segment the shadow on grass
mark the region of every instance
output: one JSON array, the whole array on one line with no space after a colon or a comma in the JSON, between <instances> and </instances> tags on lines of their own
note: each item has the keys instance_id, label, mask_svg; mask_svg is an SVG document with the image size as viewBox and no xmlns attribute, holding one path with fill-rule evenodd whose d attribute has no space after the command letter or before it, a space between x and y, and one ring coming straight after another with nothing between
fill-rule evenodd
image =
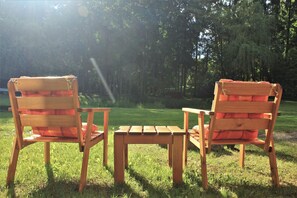
<instances>
[{"instance_id":1,"label":"shadow on grass","mask_svg":"<svg viewBox=\"0 0 297 198\"><path fill-rule=\"evenodd\" d=\"M225 188L230 189L239 197L262 197L266 196L271 197L296 197L297 191L297 186L295 186L291 184L287 184L283 186L277 188L270 186L248 185L250 184L239 185L233 184L229 184L227 185L223 185Z\"/></svg>"},{"instance_id":2,"label":"shadow on grass","mask_svg":"<svg viewBox=\"0 0 297 198\"><path fill-rule=\"evenodd\" d=\"M225 145L213 145L209 154L207 154L207 155L211 154L215 156L216 157L224 156L224 155L228 156L235 155L231 152L233 151L238 152L240 152L232 148L229 148ZM195 146L191 144L188 148L188 151L192 151L197 152L198 155L200 155L200 149Z\"/></svg>"},{"instance_id":3,"label":"shadow on grass","mask_svg":"<svg viewBox=\"0 0 297 198\"><path fill-rule=\"evenodd\" d=\"M276 147L276 156L277 160L282 160L286 161L297 162L297 158L294 156L278 150L277 149ZM260 149L254 150L246 150L246 154L252 154L260 156L267 156L268 159L268 154L263 150L259 148Z\"/></svg>"},{"instance_id":4,"label":"shadow on grass","mask_svg":"<svg viewBox=\"0 0 297 198\"><path fill-rule=\"evenodd\" d=\"M49 184L50 183L54 182L54 177L53 170L51 164L46 164L45 166L48 178L47 180Z\"/></svg>"},{"instance_id":5,"label":"shadow on grass","mask_svg":"<svg viewBox=\"0 0 297 198\"><path fill-rule=\"evenodd\" d=\"M227 194L225 197L231 197L235 194L239 197L262 197L266 196L271 197L295 197L297 193L297 186L291 183L286 182L282 182L280 188L274 188L269 185L266 186L247 183L238 184L231 181L222 183L218 179L210 180L208 191L201 188L202 184L199 170L195 171L189 171L184 174L185 181L189 181L177 187L172 187L167 190L163 188L155 187L145 176L138 173L130 167L127 171L142 187L147 193L147 197L223 197ZM78 190L79 180L66 180L59 178L54 178L52 169L50 165L47 165L46 168L48 176L47 184L46 182L44 186L38 186L27 195L29 197L134 197L138 198L143 196L137 192L129 185L125 183L124 184L102 183L95 183L91 181L88 182L83 192L79 194ZM7 197L16 197L16 193L13 185L7 190ZM106 167L109 172L113 173L112 167Z\"/></svg>"},{"instance_id":6,"label":"shadow on grass","mask_svg":"<svg viewBox=\"0 0 297 198\"><path fill-rule=\"evenodd\" d=\"M141 197L129 186L127 184L115 185L93 183L87 181L87 183L84 189L81 193L78 190L79 185L79 181L75 182L76 181L64 180L60 178L54 179L48 179L49 182L45 185L41 187L36 187L36 190L31 191L28 195L28 197L125 197L126 194L130 197L137 197L135 198ZM9 191L11 195L15 195L14 188L10 188ZM14 196L10 196L7 194L9 198L10 197L16 197Z\"/></svg>"},{"instance_id":7,"label":"shadow on grass","mask_svg":"<svg viewBox=\"0 0 297 198\"><path fill-rule=\"evenodd\" d=\"M219 192L215 189L210 187L206 192L202 188L202 181L197 177L196 176L195 181L197 181L197 185L193 186L186 183L184 183L177 185L172 185L172 187L167 190L163 188L157 188L153 185L151 183L146 177L136 172L134 169L128 168L128 170L127 170L131 177L133 177L139 183L140 183L144 190L145 189L148 193L147 197L219 197Z\"/></svg>"},{"instance_id":8,"label":"shadow on grass","mask_svg":"<svg viewBox=\"0 0 297 198\"><path fill-rule=\"evenodd\" d=\"M149 194L149 196L158 195L160 195L160 197L166 197L168 196L164 193L164 189L159 189L155 188L152 184L150 184L149 180L144 177L131 168L127 168L129 169L125 169L130 175L132 177L138 182L142 185L143 189L147 190ZM123 184L115 184L115 186L114 187L117 192L121 191L125 191L125 193L129 194L132 192L133 192L131 188L125 183ZM113 176L114 172L113 169L109 168L111 167L106 167L106 168ZM134 192L133 197L141 197L141 196L137 194ZM130 190L130 193L129 192Z\"/></svg>"},{"instance_id":9,"label":"shadow on grass","mask_svg":"<svg viewBox=\"0 0 297 198\"><path fill-rule=\"evenodd\" d=\"M7 193L7 197L13 198L16 197L15 189L14 184L11 184L8 189Z\"/></svg>"},{"instance_id":10,"label":"shadow on grass","mask_svg":"<svg viewBox=\"0 0 297 198\"><path fill-rule=\"evenodd\" d=\"M54 178L54 175L52 167L50 164L46 164L45 167L47 175L47 181L44 185L40 186L41 185L37 186L26 196L31 197L124 197L128 195L130 197L137 197L135 198L142 197L138 193L133 190L130 186L126 184L114 185L111 183L102 183L104 184L95 183L89 180L86 185L82 193L78 192L79 184L79 180L72 179L66 180L62 178ZM15 190L15 184L11 184L7 190L6 197L12 198L17 197L17 193ZM111 167L107 166L106 168L112 175L113 173Z\"/></svg>"},{"instance_id":11,"label":"shadow on grass","mask_svg":"<svg viewBox=\"0 0 297 198\"><path fill-rule=\"evenodd\" d=\"M218 178L212 181L213 182L209 181L208 190L202 190L202 184L201 177L197 176L197 173L194 172L196 171L186 172L186 177L190 179L192 184L194 183L198 186L191 186L187 184L185 187L185 189L187 197L266 197L264 196L271 197L296 197L297 193L297 186L291 183L286 182L282 182L278 188L274 187L269 183L267 186L251 184L246 182L241 184L235 183L231 181L222 183ZM199 172L198 175L201 173ZM236 194L236 196L233 195Z\"/></svg>"},{"instance_id":12,"label":"shadow on grass","mask_svg":"<svg viewBox=\"0 0 297 198\"><path fill-rule=\"evenodd\" d=\"M156 188L151 184L147 178L138 173L134 170L132 168L128 168L127 170L131 177L132 177L136 180L142 185L143 189L146 189L148 192L150 197L158 195L161 197L166 197L168 196L164 193L164 189L160 189Z\"/></svg>"}]
</instances>

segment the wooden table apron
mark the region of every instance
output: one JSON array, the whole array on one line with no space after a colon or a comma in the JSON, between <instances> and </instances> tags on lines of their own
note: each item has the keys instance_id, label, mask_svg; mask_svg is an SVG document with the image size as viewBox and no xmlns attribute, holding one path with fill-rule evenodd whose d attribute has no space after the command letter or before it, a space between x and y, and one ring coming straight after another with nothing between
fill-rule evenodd
<instances>
[{"instance_id":1,"label":"wooden table apron","mask_svg":"<svg viewBox=\"0 0 297 198\"><path fill-rule=\"evenodd\" d=\"M179 130L177 134L173 131L172 133L168 133L160 134L159 133L153 134L144 134L140 132L138 133L132 134L120 132L120 133L115 132L114 137L114 175L115 183L124 183L124 172L125 166L127 169L128 161L128 144L163 144L172 145L172 147L169 146L169 165L172 165L173 173L173 185L181 184L183 182L182 178L184 153L183 151L184 147L183 143L184 133L180 133Z\"/></svg>"}]
</instances>

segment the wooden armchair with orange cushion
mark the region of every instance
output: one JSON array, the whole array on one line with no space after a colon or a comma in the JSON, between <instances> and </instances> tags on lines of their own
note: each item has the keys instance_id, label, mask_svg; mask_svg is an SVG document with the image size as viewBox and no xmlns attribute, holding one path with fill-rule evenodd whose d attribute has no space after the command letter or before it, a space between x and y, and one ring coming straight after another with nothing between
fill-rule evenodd
<instances>
[{"instance_id":1,"label":"wooden armchair with orange cushion","mask_svg":"<svg viewBox=\"0 0 297 198\"><path fill-rule=\"evenodd\" d=\"M44 157L45 163L50 163L50 142L78 143L80 152L83 152L83 156L80 180L79 191L82 191L86 183L88 161L90 148L102 140L103 140L103 164L107 165L108 124L109 108L80 108L78 96L78 85L76 76L63 76L61 77L23 77L10 79L8 83L8 88L12 113L15 125L16 134L14 141L12 155L10 160L7 178L7 185L11 184L14 180L18 158L20 150L36 142L44 142ZM98 131L98 127L93 124L94 116L94 112L103 112L104 116L103 121L103 131ZM87 122L82 124L80 114L84 112L88 113ZM31 127L32 131L31 135L24 134L24 127Z\"/></svg>"},{"instance_id":2,"label":"wooden armchair with orange cushion","mask_svg":"<svg viewBox=\"0 0 297 198\"><path fill-rule=\"evenodd\" d=\"M211 152L211 145L225 145L240 144L240 166L244 168L245 145L250 144L256 145L268 153L271 171L272 181L274 186L279 186L279 181L273 137L273 131L282 95L282 89L280 85L267 82L246 82L223 79L215 84L214 98L211 111L207 111L198 109L187 108L183 108L184 114L184 126L187 133L186 147L188 140L200 149L201 168L202 178L202 184L204 189L208 188L206 157L206 153ZM198 114L198 125L189 130L189 126L188 122L190 113ZM259 130L265 130L265 138L261 139L257 137ZM209 124L205 124L205 115L210 116ZM185 162L187 157L185 152Z\"/></svg>"}]
</instances>

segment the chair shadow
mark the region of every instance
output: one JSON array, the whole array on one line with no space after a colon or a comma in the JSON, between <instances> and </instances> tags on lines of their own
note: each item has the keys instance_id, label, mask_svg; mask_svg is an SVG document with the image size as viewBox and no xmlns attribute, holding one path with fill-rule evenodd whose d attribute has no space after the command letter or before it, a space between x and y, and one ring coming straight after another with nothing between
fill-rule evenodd
<instances>
[{"instance_id":1,"label":"chair shadow","mask_svg":"<svg viewBox=\"0 0 297 198\"><path fill-rule=\"evenodd\" d=\"M48 183L50 183L54 182L54 177L53 170L51 164L46 164L45 167L48 178L47 179Z\"/></svg>"},{"instance_id":2,"label":"chair shadow","mask_svg":"<svg viewBox=\"0 0 297 198\"><path fill-rule=\"evenodd\" d=\"M155 188L149 181L147 178L138 173L132 168L128 168L127 171L130 175L132 177L140 183L143 187L145 189L149 192L149 194L148 196L156 195L157 194L161 196L159 197L165 197L169 196L165 194L164 191L165 190Z\"/></svg>"},{"instance_id":3,"label":"chair shadow","mask_svg":"<svg viewBox=\"0 0 297 198\"><path fill-rule=\"evenodd\" d=\"M280 160L295 162L297 162L297 158L296 157L278 150L276 148L276 158ZM260 149L254 150L246 150L246 154L252 154L260 156L267 156L268 158L268 154L266 152L259 148Z\"/></svg>"},{"instance_id":4,"label":"chair shadow","mask_svg":"<svg viewBox=\"0 0 297 198\"><path fill-rule=\"evenodd\" d=\"M210 184L209 182L208 190L204 190L200 193L201 197L205 197L203 196L210 197L224 197L218 188L212 187L213 185L216 186L221 186L225 189L232 189L232 193L233 192L239 197L254 197L253 193L257 188L257 192L262 192L263 194L263 198L264 196L273 197L296 197L297 191L297 186L291 183L283 181L278 188L271 186L273 185L262 186L254 184L247 183L237 184L239 183L234 183L230 181L229 183L224 183ZM189 186L191 185L186 184L186 188L188 192L189 190L194 191L199 191L202 185L202 183L201 178L196 175L194 171L190 172L187 172L187 177L191 178L191 183L195 183L198 184L194 187ZM264 174L260 172L259 172L259 174ZM187 196L190 197L192 196Z\"/></svg>"},{"instance_id":5,"label":"chair shadow","mask_svg":"<svg viewBox=\"0 0 297 198\"><path fill-rule=\"evenodd\" d=\"M128 168L126 171L148 192L147 197L192 197L198 195L202 197L221 197L222 195L217 186L222 186L226 189L232 189L232 191L240 197L250 196L250 193L257 189L257 191L263 191L263 196L267 195L279 197L283 196L288 197L294 197L297 193L297 187L296 185L283 181L280 188L273 188L270 186L261 186L247 183L241 184L230 182L222 184L219 183L215 184L209 184L208 190L202 190L202 184L201 177L197 176L197 171L189 171L184 173L184 177L190 178L192 184L185 183L178 187L171 187L168 192L162 188L155 187L145 175L141 175L132 168ZM45 165L48 177L47 184L42 187L38 187L38 189L31 191L28 196L31 197L120 197L127 196L139 198L143 196L137 192L129 185L125 183L121 184L108 185L104 184L92 183L87 184L83 192L79 194L78 189L79 181L72 181L60 179L55 179L51 165ZM8 190L7 197L17 197L13 183ZM112 175L114 171L112 167L107 166L106 168Z\"/></svg>"},{"instance_id":6,"label":"chair shadow","mask_svg":"<svg viewBox=\"0 0 297 198\"><path fill-rule=\"evenodd\" d=\"M16 196L16 194L14 184L11 184L8 188L8 190L6 196L10 198L15 198Z\"/></svg>"},{"instance_id":7,"label":"chair shadow","mask_svg":"<svg viewBox=\"0 0 297 198\"><path fill-rule=\"evenodd\" d=\"M53 170L51 164L46 164L45 167L48 178L47 181L48 184L54 183L54 177ZM14 186L16 185L12 184L11 184L8 189L7 195L5 196L12 198L16 197L15 189ZM39 193L38 193L39 195L41 194Z\"/></svg>"},{"instance_id":8,"label":"chair shadow","mask_svg":"<svg viewBox=\"0 0 297 198\"><path fill-rule=\"evenodd\" d=\"M138 173L133 169L128 167L128 168L124 170L127 171L130 175L132 177L140 183L142 184L143 188L147 190L149 193L150 194L156 194L162 195L159 197L167 197L167 196L162 189L157 189L151 184L150 184L149 180ZM115 184L115 189L117 189L127 188L128 186L125 182L124 184ZM114 174L114 170L111 167L107 166L106 168L112 175ZM142 197L135 193L133 196L134 197ZM130 191L132 191L133 190L129 187Z\"/></svg>"},{"instance_id":9,"label":"chair shadow","mask_svg":"<svg viewBox=\"0 0 297 198\"><path fill-rule=\"evenodd\" d=\"M79 181L76 182L74 181L54 179L49 179L47 185L46 185L31 192L29 197L121 197L125 195L126 194L130 195L133 197L139 198L142 196L139 196L128 184L112 185L101 184L87 183L82 193L78 191ZM16 197L14 196L8 196L11 197ZM64 190L64 189L68 189L69 190Z\"/></svg>"},{"instance_id":10,"label":"chair shadow","mask_svg":"<svg viewBox=\"0 0 297 198\"><path fill-rule=\"evenodd\" d=\"M50 164L45 165L48 178L47 183L43 188L38 188L37 190L30 193L30 197L42 197L45 195L51 197L109 197L120 197L126 194L133 196L131 197L141 198L129 185L125 184L121 184L111 185L101 184L87 183L84 189L81 193L78 190L79 185L79 181L75 182L75 181L64 180L58 179L54 179L54 175L52 167ZM7 193L7 197L16 197L15 194L14 187L12 186ZM110 166L105 166L106 169L112 176L114 172ZM70 189L66 191L61 189ZM102 193L102 195L99 194Z\"/></svg>"}]
</instances>

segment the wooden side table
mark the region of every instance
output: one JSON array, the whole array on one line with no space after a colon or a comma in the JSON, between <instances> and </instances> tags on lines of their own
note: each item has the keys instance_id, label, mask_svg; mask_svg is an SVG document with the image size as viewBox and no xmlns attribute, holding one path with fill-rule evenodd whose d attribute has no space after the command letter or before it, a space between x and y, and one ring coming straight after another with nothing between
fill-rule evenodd
<instances>
[{"instance_id":1,"label":"wooden side table","mask_svg":"<svg viewBox=\"0 0 297 198\"><path fill-rule=\"evenodd\" d=\"M173 184L176 185L183 183L182 177L184 156L184 138L185 132L176 126L120 126L119 130L115 131L114 136L114 177L115 183L124 183L124 170L128 163L128 144L165 144L169 145L168 153L169 159L169 165L172 165L173 175Z\"/></svg>"}]
</instances>

